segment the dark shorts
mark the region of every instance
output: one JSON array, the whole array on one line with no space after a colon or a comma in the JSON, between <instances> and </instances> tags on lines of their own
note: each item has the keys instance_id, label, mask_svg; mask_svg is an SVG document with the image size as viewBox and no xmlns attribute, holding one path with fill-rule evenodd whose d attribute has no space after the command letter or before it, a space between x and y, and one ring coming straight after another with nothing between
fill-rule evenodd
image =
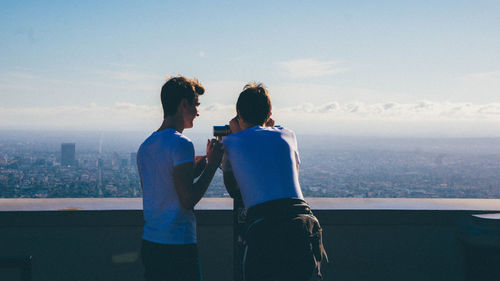
<instances>
[{"instance_id":1,"label":"dark shorts","mask_svg":"<svg viewBox=\"0 0 500 281\"><path fill-rule=\"evenodd\" d=\"M155 243L149 241L143 240L141 252L144 271L145 281L198 281L202 280L200 272L200 266L196 244L175 245L169 244L168 245Z\"/></svg>"},{"instance_id":2,"label":"dark shorts","mask_svg":"<svg viewBox=\"0 0 500 281\"><path fill-rule=\"evenodd\" d=\"M267 216L254 216L249 224L245 238L245 252L243 260L243 273L246 281L300 281L321 280L320 264L326 256L322 243L322 230L320 224L307 205L301 200L305 205L304 212L295 213L302 208L292 208L292 213L285 212L277 215L271 208L266 210ZM277 205L288 204L286 200L277 203ZM285 210L280 205L280 211ZM251 208L248 213L251 214Z\"/></svg>"}]
</instances>

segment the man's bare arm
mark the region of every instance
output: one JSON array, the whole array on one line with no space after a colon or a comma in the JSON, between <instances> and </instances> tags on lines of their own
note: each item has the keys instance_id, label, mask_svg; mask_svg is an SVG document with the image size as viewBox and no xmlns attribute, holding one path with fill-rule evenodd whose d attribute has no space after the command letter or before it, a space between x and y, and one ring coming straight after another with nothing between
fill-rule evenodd
<instances>
[{"instance_id":1,"label":"man's bare arm","mask_svg":"<svg viewBox=\"0 0 500 281\"><path fill-rule=\"evenodd\" d=\"M196 183L193 183L194 175L194 165L191 161L174 167L174 182L175 188L179 197L180 202L183 207L187 209L193 209L195 205L199 202L205 193L219 165L213 164L207 164L207 165L201 175L198 179Z\"/></svg>"},{"instance_id":2,"label":"man's bare arm","mask_svg":"<svg viewBox=\"0 0 500 281\"><path fill-rule=\"evenodd\" d=\"M206 156L195 156L194 173L194 178L198 178L206 167Z\"/></svg>"},{"instance_id":3,"label":"man's bare arm","mask_svg":"<svg viewBox=\"0 0 500 281\"><path fill-rule=\"evenodd\" d=\"M195 183L193 183L195 172L195 164L191 162L181 164L174 167L174 185L182 206L187 209L193 209L195 205L199 202L205 193L221 161L223 153L222 146L223 145L213 140L208 147L207 154L207 164L201 175Z\"/></svg>"}]
</instances>

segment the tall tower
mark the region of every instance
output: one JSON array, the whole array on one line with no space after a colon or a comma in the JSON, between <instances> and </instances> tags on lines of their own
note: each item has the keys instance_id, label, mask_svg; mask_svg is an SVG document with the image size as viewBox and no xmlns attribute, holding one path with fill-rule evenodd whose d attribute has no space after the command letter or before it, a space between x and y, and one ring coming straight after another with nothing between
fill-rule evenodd
<instances>
[{"instance_id":1,"label":"tall tower","mask_svg":"<svg viewBox=\"0 0 500 281\"><path fill-rule=\"evenodd\" d=\"M75 165L76 162L75 157L75 143L62 143L61 146L61 164L64 166L71 166Z\"/></svg>"}]
</instances>

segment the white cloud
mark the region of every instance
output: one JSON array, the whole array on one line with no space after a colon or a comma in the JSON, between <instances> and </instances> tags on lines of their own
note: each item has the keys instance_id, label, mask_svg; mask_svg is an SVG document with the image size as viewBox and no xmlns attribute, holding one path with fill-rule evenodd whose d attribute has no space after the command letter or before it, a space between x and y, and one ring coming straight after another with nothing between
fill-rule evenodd
<instances>
[{"instance_id":1,"label":"white cloud","mask_svg":"<svg viewBox=\"0 0 500 281\"><path fill-rule=\"evenodd\" d=\"M7 128L22 128L70 129L108 129L112 128L125 130L130 128L139 129L145 125L157 120L161 120L162 113L161 107L155 106L136 105L131 103L118 102L110 106L97 105L93 103L87 106L67 106L45 107L22 107L10 108L0 107L0 127Z\"/></svg>"},{"instance_id":2,"label":"white cloud","mask_svg":"<svg viewBox=\"0 0 500 281\"><path fill-rule=\"evenodd\" d=\"M278 124L291 128L299 134L327 134L361 136L436 137L500 137L500 103L479 104L424 101L416 103L402 103L390 102L369 104L360 102L343 103L333 102L316 105L309 103L305 103L291 107L273 109L273 117Z\"/></svg>"},{"instance_id":3,"label":"white cloud","mask_svg":"<svg viewBox=\"0 0 500 281\"><path fill-rule=\"evenodd\" d=\"M423 101L415 103L399 103L393 102L366 104L361 102L340 103L335 101L319 105L314 105L310 103L306 103L290 107L275 110L291 116L300 116L300 118L312 118L316 117L325 118L336 120L340 119L345 120L351 119L360 120L398 120L403 121L407 120L430 121L449 120L447 121L482 120L500 121L500 103L480 104L443 102Z\"/></svg>"},{"instance_id":4,"label":"white cloud","mask_svg":"<svg viewBox=\"0 0 500 281\"><path fill-rule=\"evenodd\" d=\"M298 59L278 63L283 70L284 70L289 77L294 78L301 78L320 77L333 75L347 71L346 67L340 67L338 62L330 60L326 61L322 61L314 59Z\"/></svg>"},{"instance_id":5,"label":"white cloud","mask_svg":"<svg viewBox=\"0 0 500 281\"><path fill-rule=\"evenodd\" d=\"M304 103L289 107L273 107L273 117L277 123L303 133L340 133L355 135L373 135L400 134L418 136L439 134L477 136L500 136L500 103L479 104L426 101L414 103L399 103L395 102L373 103L354 102L344 103L334 101L321 104ZM160 125L162 118L162 110L160 105L155 106L141 105L128 102L118 102L112 105L106 106L93 103L86 106L26 107L0 107L0 128L17 129L71 129L100 130L153 130ZM212 126L226 124L235 114L235 104L211 103L200 107L200 115L195 122L195 129L210 135Z\"/></svg>"},{"instance_id":6,"label":"white cloud","mask_svg":"<svg viewBox=\"0 0 500 281\"><path fill-rule=\"evenodd\" d=\"M496 71L492 72L487 72L473 73L465 75L459 78L459 79L469 81L487 81L500 82L500 71Z\"/></svg>"},{"instance_id":7,"label":"white cloud","mask_svg":"<svg viewBox=\"0 0 500 281\"><path fill-rule=\"evenodd\" d=\"M5 74L7 75L5 76L15 79L15 78L20 79L34 79L38 78L37 76L29 73L23 72L9 72Z\"/></svg>"},{"instance_id":8,"label":"white cloud","mask_svg":"<svg viewBox=\"0 0 500 281\"><path fill-rule=\"evenodd\" d=\"M235 112L235 105L219 104L211 104L209 105L200 107L200 111L201 113L206 112L216 112L214 113L221 112Z\"/></svg>"},{"instance_id":9,"label":"white cloud","mask_svg":"<svg viewBox=\"0 0 500 281\"><path fill-rule=\"evenodd\" d=\"M281 83L283 84L269 85L270 94L274 105L284 107L308 102L315 104L327 104L333 101L342 102L362 101L366 103L376 103L382 100L393 100L403 102L407 101L409 102L414 101L414 96L408 93L395 91L393 92L381 91L365 88L349 88L343 87L334 83Z\"/></svg>"},{"instance_id":10,"label":"white cloud","mask_svg":"<svg viewBox=\"0 0 500 281\"><path fill-rule=\"evenodd\" d=\"M158 75L146 73L123 71L109 71L100 70L96 71L89 71L92 75L84 80L79 78L80 73L70 73L62 79L58 77L55 79L46 74L33 74L29 71L21 72L0 72L0 97L3 101L0 106L7 106L11 107L29 105L47 106L54 105L76 104L80 105L87 104L94 100L98 101L102 104L109 104L121 99L131 100L137 103L140 102L150 103L158 98L161 86L166 80L166 76L159 74Z\"/></svg>"},{"instance_id":11,"label":"white cloud","mask_svg":"<svg viewBox=\"0 0 500 281\"><path fill-rule=\"evenodd\" d=\"M44 77L40 75L33 74L29 72L5 72L0 74L0 89L10 90L14 90L30 92L43 90L54 91L55 88L60 87L68 87L76 85L74 82L60 79L55 79Z\"/></svg>"}]
</instances>

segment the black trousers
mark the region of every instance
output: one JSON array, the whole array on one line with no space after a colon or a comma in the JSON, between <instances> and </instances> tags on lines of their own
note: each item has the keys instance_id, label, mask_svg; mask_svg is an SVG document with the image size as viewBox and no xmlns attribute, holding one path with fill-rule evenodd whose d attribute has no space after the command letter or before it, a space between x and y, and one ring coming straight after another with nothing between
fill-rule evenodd
<instances>
[{"instance_id":1,"label":"black trousers","mask_svg":"<svg viewBox=\"0 0 500 281\"><path fill-rule=\"evenodd\" d=\"M143 239L141 252L143 265L145 270L144 275L146 281L202 281L197 247L196 244L175 245L169 244L169 245L154 243Z\"/></svg>"},{"instance_id":2,"label":"black trousers","mask_svg":"<svg viewBox=\"0 0 500 281\"><path fill-rule=\"evenodd\" d=\"M248 224L245 236L245 252L243 260L243 272L245 281L301 281L322 280L320 268L322 260L327 257L322 244L322 230L318 221L304 201L299 199L282 199L256 205L248 210Z\"/></svg>"}]
</instances>

